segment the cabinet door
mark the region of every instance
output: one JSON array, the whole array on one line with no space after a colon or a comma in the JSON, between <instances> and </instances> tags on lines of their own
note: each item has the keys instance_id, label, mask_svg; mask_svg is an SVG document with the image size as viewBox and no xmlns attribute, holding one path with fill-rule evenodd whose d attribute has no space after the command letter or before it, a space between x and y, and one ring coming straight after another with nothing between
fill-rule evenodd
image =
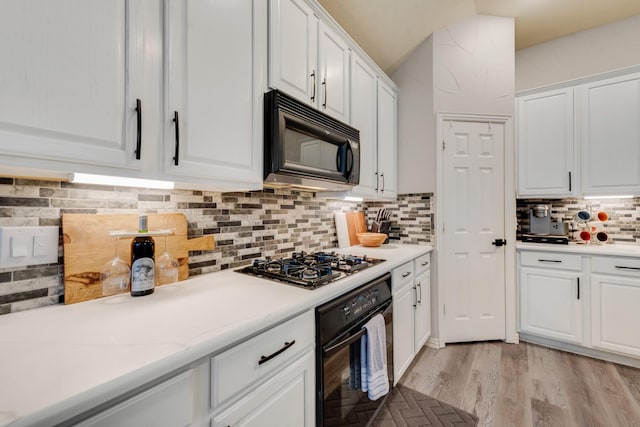
<instances>
[{"instance_id":1,"label":"cabinet door","mask_svg":"<svg viewBox=\"0 0 640 427\"><path fill-rule=\"evenodd\" d=\"M520 268L520 331L565 341L581 344L583 340L582 317L582 298L580 286L580 277L578 273L530 268Z\"/></svg>"},{"instance_id":2,"label":"cabinet door","mask_svg":"<svg viewBox=\"0 0 640 427\"><path fill-rule=\"evenodd\" d=\"M399 381L403 373L405 372L412 360L414 355L414 306L415 291L413 286L407 286L398 292L393 294L393 340L394 374L394 386Z\"/></svg>"},{"instance_id":3,"label":"cabinet door","mask_svg":"<svg viewBox=\"0 0 640 427\"><path fill-rule=\"evenodd\" d=\"M264 79L259 78L266 60L266 6L263 1L254 0L222 1L224 0L166 1L167 61L167 75L168 95L163 124L165 125L165 163L167 172L178 177L191 177L186 181L199 181L193 178L215 180L223 187L262 188L262 99Z\"/></svg>"},{"instance_id":4,"label":"cabinet door","mask_svg":"<svg viewBox=\"0 0 640 427\"><path fill-rule=\"evenodd\" d=\"M431 319L430 278L430 269L416 277L415 282L416 301L414 325L415 329L414 340L414 351L416 355L431 335Z\"/></svg>"},{"instance_id":5,"label":"cabinet door","mask_svg":"<svg viewBox=\"0 0 640 427\"><path fill-rule=\"evenodd\" d=\"M311 105L317 106L319 80L317 63L318 49L318 19L304 0L271 0L270 4L269 19L270 34L269 41L269 86L278 89Z\"/></svg>"},{"instance_id":6,"label":"cabinet door","mask_svg":"<svg viewBox=\"0 0 640 427\"><path fill-rule=\"evenodd\" d=\"M574 97L572 88L519 97L517 104L517 142L518 164L518 196L568 196L575 195L578 187L575 182L577 178L574 133Z\"/></svg>"},{"instance_id":7,"label":"cabinet door","mask_svg":"<svg viewBox=\"0 0 640 427\"><path fill-rule=\"evenodd\" d=\"M0 156L5 155L11 165L71 171L86 170L96 165L123 168L140 168L140 161L135 160L137 122L136 117L136 98L142 98L142 62L144 58L144 45L138 41L141 33L141 2L88 0L71 0L63 2L9 0L3 1L0 16L0 54L2 61L0 88ZM143 146L142 154L149 154Z\"/></svg>"},{"instance_id":8,"label":"cabinet door","mask_svg":"<svg viewBox=\"0 0 640 427\"><path fill-rule=\"evenodd\" d=\"M582 101L581 122L583 194L590 195L617 194L640 194L640 73L582 85Z\"/></svg>"},{"instance_id":9,"label":"cabinet door","mask_svg":"<svg viewBox=\"0 0 640 427\"><path fill-rule=\"evenodd\" d=\"M79 427L99 427L122 426L151 427L175 427L192 425L194 408L193 397L193 371L187 371L150 389L87 420L77 425Z\"/></svg>"},{"instance_id":10,"label":"cabinet door","mask_svg":"<svg viewBox=\"0 0 640 427\"><path fill-rule=\"evenodd\" d=\"M350 98L349 83L350 50L346 42L336 33L324 23L320 21L319 28L318 49L320 73L319 87L320 91L318 100L321 111L333 117L346 123L349 123L349 102Z\"/></svg>"},{"instance_id":11,"label":"cabinet door","mask_svg":"<svg viewBox=\"0 0 640 427\"><path fill-rule=\"evenodd\" d=\"M397 127L396 123L397 107L397 97L394 90L379 80L378 85L378 168L379 196L386 198L395 198L397 195L396 160L397 138Z\"/></svg>"},{"instance_id":12,"label":"cabinet door","mask_svg":"<svg viewBox=\"0 0 640 427\"><path fill-rule=\"evenodd\" d=\"M351 125L360 131L360 183L352 192L365 196L376 196L377 192L377 95L377 75L365 61L353 53L351 61L351 80L350 84L351 96L350 106L351 110Z\"/></svg>"},{"instance_id":13,"label":"cabinet door","mask_svg":"<svg viewBox=\"0 0 640 427\"><path fill-rule=\"evenodd\" d=\"M304 356L236 404L213 419L211 425L213 427L240 426L245 427L311 427L315 425L315 352L309 352Z\"/></svg>"},{"instance_id":14,"label":"cabinet door","mask_svg":"<svg viewBox=\"0 0 640 427\"><path fill-rule=\"evenodd\" d=\"M593 347L633 356L640 357L640 335L637 330L640 323L640 279L612 276L599 275L593 274L591 278L591 330Z\"/></svg>"}]
</instances>

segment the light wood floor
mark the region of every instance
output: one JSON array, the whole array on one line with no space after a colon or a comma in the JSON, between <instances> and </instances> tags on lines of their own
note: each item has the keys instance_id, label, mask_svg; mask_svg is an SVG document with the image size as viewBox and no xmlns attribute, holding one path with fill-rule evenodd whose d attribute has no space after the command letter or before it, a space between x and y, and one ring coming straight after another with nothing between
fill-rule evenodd
<instances>
[{"instance_id":1,"label":"light wood floor","mask_svg":"<svg viewBox=\"0 0 640 427\"><path fill-rule=\"evenodd\" d=\"M515 345L498 342L487 343L450 344L440 350L424 348L400 382L409 387L479 416L479 426L513 427L567 426L585 427L592 426L621 427L640 427L640 370L525 343Z\"/></svg>"}]
</instances>

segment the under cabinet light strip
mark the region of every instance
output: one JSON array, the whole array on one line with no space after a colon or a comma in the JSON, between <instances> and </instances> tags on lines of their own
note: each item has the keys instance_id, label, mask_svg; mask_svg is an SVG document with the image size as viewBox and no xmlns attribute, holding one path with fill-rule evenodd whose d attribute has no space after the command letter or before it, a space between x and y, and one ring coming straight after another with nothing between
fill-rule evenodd
<instances>
[{"instance_id":1,"label":"under cabinet light strip","mask_svg":"<svg viewBox=\"0 0 640 427\"><path fill-rule=\"evenodd\" d=\"M112 176L77 173L72 173L71 175L70 182L88 184L134 187L160 189L174 189L174 182L168 181L153 180L134 178L129 178Z\"/></svg>"},{"instance_id":2,"label":"under cabinet light strip","mask_svg":"<svg viewBox=\"0 0 640 427\"><path fill-rule=\"evenodd\" d=\"M596 199L629 199L635 197L632 195L609 195L605 196L584 196L584 199L592 200Z\"/></svg>"}]
</instances>

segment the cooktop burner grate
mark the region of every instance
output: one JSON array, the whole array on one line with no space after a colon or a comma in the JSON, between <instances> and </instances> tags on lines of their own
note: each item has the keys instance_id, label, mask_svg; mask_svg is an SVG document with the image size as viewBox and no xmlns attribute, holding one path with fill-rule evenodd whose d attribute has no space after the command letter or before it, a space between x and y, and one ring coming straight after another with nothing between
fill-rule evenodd
<instances>
[{"instance_id":1,"label":"cooktop burner grate","mask_svg":"<svg viewBox=\"0 0 640 427\"><path fill-rule=\"evenodd\" d=\"M268 257L261 259L255 259L252 264L236 271L242 273L281 282L306 288L313 289L347 276L361 270L384 261L380 259L370 258L366 256L341 255L334 252L317 252L313 253L301 252L294 252L291 257L275 259Z\"/></svg>"}]
</instances>

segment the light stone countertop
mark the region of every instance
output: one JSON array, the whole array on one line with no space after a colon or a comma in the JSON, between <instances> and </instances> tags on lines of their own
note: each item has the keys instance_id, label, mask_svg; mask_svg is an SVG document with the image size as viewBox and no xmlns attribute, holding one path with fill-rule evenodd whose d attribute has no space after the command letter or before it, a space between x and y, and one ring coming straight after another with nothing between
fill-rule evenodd
<instances>
[{"instance_id":1,"label":"light stone countertop","mask_svg":"<svg viewBox=\"0 0 640 427\"><path fill-rule=\"evenodd\" d=\"M379 248L349 247L338 252L386 259L382 263L315 290L308 290L249 276L230 270L202 275L174 284L158 287L152 295L135 298L124 294L71 305L57 305L0 316L0 426L47 426L61 422L211 354L219 352L373 279L414 258L431 251L432 246L389 244Z\"/></svg>"},{"instance_id":2,"label":"light stone countertop","mask_svg":"<svg viewBox=\"0 0 640 427\"><path fill-rule=\"evenodd\" d=\"M554 252L574 253L592 255L601 255L633 257L640 257L640 245L608 244L596 245L598 244L585 244L571 243L567 245L523 242L516 242L516 250L530 250Z\"/></svg>"}]
</instances>

